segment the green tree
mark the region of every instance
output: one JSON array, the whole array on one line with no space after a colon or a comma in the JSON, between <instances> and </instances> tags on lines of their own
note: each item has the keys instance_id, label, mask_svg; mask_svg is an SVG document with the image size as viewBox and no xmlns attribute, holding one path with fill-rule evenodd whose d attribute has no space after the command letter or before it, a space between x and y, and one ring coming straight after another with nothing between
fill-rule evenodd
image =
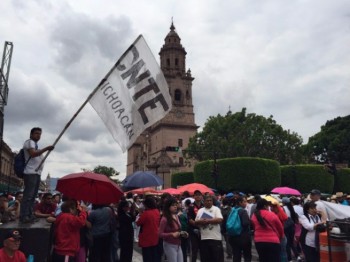
<instances>
[{"instance_id":1,"label":"green tree","mask_svg":"<svg viewBox=\"0 0 350 262\"><path fill-rule=\"evenodd\" d=\"M85 172L89 172L90 171L95 173L107 175L105 176L109 177L115 176L119 175L119 171L118 173L113 167L110 167L98 165L93 170L83 169L81 169Z\"/></svg>"},{"instance_id":2,"label":"green tree","mask_svg":"<svg viewBox=\"0 0 350 262\"><path fill-rule=\"evenodd\" d=\"M253 113L249 114L246 113L246 107L241 110L243 111L232 114L230 111L224 116L219 115L215 116L210 116L204 126L203 131L199 132L190 140L186 155L193 157L201 161L214 158L214 152L216 152L216 158L248 157L258 157L277 160L282 164L301 162L302 156L302 152L301 148L302 142L302 138L296 133L285 130L275 122L272 115L268 118Z\"/></svg>"},{"instance_id":3,"label":"green tree","mask_svg":"<svg viewBox=\"0 0 350 262\"><path fill-rule=\"evenodd\" d=\"M325 125L321 126L321 131L309 138L307 146L307 152L315 158L317 162L324 163L328 162L337 163L346 163L350 164L350 115L343 117L338 117L332 120L327 121Z\"/></svg>"}]
</instances>

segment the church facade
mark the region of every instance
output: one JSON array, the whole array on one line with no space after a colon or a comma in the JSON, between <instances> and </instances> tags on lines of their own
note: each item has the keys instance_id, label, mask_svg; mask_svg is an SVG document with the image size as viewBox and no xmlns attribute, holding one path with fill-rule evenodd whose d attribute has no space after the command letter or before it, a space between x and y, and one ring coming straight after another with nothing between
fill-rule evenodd
<instances>
[{"instance_id":1,"label":"church facade","mask_svg":"<svg viewBox=\"0 0 350 262\"><path fill-rule=\"evenodd\" d=\"M181 43L181 39L177 33L172 22L169 32L165 38L164 44L161 48L159 53L160 57L160 66L163 73L168 84L170 94L172 98L172 109L164 118L153 125L143 132L133 145L128 149L127 164L127 176L139 170L152 170L164 180L164 188L171 187L171 174L179 172L186 172L194 170L192 161L185 160L181 151L187 148L190 138L195 135L198 127L195 123L195 117L193 108L192 87L193 78L189 69L186 69L186 52Z\"/></svg>"}]
</instances>

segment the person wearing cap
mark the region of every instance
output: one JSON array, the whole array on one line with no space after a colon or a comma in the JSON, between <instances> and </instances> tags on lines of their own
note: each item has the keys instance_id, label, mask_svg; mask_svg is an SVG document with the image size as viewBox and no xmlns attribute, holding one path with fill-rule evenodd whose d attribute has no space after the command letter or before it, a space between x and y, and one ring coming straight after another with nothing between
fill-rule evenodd
<instances>
[{"instance_id":1,"label":"person wearing cap","mask_svg":"<svg viewBox=\"0 0 350 262\"><path fill-rule=\"evenodd\" d=\"M19 262L26 262L26 258L23 252L19 250L22 238L18 230L14 229L15 230L10 230L6 232L3 243L3 248L0 249L0 261L3 262L8 262L12 261Z\"/></svg>"},{"instance_id":2,"label":"person wearing cap","mask_svg":"<svg viewBox=\"0 0 350 262\"><path fill-rule=\"evenodd\" d=\"M312 189L310 193L310 197L311 201L314 201L316 205L316 208L318 212L321 216L323 222L327 221L327 219L328 219L325 205L322 203L321 198L321 194L320 190L316 189Z\"/></svg>"},{"instance_id":3,"label":"person wearing cap","mask_svg":"<svg viewBox=\"0 0 350 262\"><path fill-rule=\"evenodd\" d=\"M336 195L338 202L339 203L342 205L344 205L348 206L349 204L347 200L346 199L347 195L342 192L337 192Z\"/></svg>"},{"instance_id":4,"label":"person wearing cap","mask_svg":"<svg viewBox=\"0 0 350 262\"><path fill-rule=\"evenodd\" d=\"M195 189L194 194L194 200L195 200L190 206L188 210L188 218L189 228L188 226L189 237L191 245L191 262L196 262L197 260L197 254L199 250L200 240L200 232L198 226L196 226L195 221L196 216L198 212L198 210L204 207L203 202L203 197L201 191Z\"/></svg>"}]
</instances>

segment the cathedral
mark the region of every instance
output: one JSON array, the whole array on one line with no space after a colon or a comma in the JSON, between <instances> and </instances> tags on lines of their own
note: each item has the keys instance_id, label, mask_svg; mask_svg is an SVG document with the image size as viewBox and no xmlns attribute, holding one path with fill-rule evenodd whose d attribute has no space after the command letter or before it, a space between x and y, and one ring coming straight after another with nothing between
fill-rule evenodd
<instances>
[{"instance_id":1,"label":"cathedral","mask_svg":"<svg viewBox=\"0 0 350 262\"><path fill-rule=\"evenodd\" d=\"M169 32L165 38L164 44L161 48L159 53L160 57L160 66L163 73L168 84L170 94L172 98L172 109L164 118L153 125L143 132L133 145L128 149L127 162L127 175L130 175L136 171L143 170L150 170L154 172L163 179L164 183L163 187L167 188L171 186L171 174L181 172L188 172L193 170L193 162L189 160L185 160L181 151L187 148L190 138L195 135L198 127L195 123L192 94L192 83L194 79L191 74L190 69L186 70L186 52L181 43L181 39L177 33L172 22Z\"/></svg>"}]
</instances>

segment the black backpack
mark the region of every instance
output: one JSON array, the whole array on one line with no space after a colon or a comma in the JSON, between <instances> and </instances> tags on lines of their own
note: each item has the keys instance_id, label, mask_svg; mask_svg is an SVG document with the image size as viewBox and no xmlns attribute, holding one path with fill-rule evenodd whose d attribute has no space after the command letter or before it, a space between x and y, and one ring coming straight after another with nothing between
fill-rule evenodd
<instances>
[{"instance_id":1,"label":"black backpack","mask_svg":"<svg viewBox=\"0 0 350 262\"><path fill-rule=\"evenodd\" d=\"M14 169L15 173L19 179L24 177L24 170L31 157L26 161L25 162L25 157L24 150L23 147L15 157L14 160Z\"/></svg>"}]
</instances>

